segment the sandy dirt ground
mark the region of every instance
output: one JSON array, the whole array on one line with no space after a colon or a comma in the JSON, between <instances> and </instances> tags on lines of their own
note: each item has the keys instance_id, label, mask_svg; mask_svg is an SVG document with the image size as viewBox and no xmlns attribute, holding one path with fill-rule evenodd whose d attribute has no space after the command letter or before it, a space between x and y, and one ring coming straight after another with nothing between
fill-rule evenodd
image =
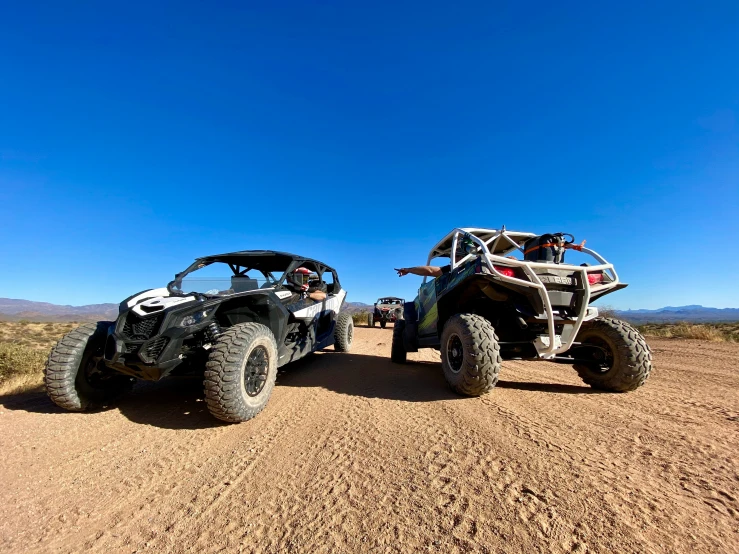
<instances>
[{"instance_id":1,"label":"sandy dirt ground","mask_svg":"<svg viewBox=\"0 0 739 554\"><path fill-rule=\"evenodd\" d=\"M571 367L544 363L505 362L497 389L482 398L461 398L448 391L435 351L416 353L407 367L389 362L391 330L357 328L353 353L322 352L281 372L267 409L250 423L221 425L207 413L198 379L140 385L114 409L88 414L63 413L38 392L0 398L0 549L4 552L279 552L291 553L500 552L739 552L739 345L680 340L652 340L656 370L641 391L625 394L596 393L581 383Z\"/></svg>"}]
</instances>

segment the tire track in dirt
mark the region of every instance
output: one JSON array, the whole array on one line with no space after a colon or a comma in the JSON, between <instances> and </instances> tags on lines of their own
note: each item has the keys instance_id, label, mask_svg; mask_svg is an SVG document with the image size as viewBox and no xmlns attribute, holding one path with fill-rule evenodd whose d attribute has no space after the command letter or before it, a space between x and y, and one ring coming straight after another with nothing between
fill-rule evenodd
<instances>
[{"instance_id":1,"label":"tire track in dirt","mask_svg":"<svg viewBox=\"0 0 739 554\"><path fill-rule=\"evenodd\" d=\"M591 393L569 367L527 362L504 362L498 387L482 398L460 398L447 389L433 349L409 355L410 364L401 367L389 362L391 329L356 329L353 353L322 352L281 372L268 408L254 420L240 425L220 425L206 413L199 383L142 385L116 409L90 414L62 414L38 394L2 398L0 446L6 454L0 462L0 552L370 552L374 553L536 551L563 552L739 552L739 469L735 452L739 420L738 346L709 344L703 350L696 341L652 341L656 369L643 389L624 395Z\"/></svg>"}]
</instances>

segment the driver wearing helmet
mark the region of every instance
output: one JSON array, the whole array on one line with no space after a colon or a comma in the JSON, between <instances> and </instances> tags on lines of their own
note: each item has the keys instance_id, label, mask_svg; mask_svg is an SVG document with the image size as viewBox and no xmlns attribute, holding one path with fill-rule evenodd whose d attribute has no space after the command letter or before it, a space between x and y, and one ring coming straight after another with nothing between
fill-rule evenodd
<instances>
[{"instance_id":1,"label":"driver wearing helmet","mask_svg":"<svg viewBox=\"0 0 739 554\"><path fill-rule=\"evenodd\" d=\"M317 286L311 286L311 276L315 282L315 273L304 267L299 267L287 274L286 282L286 286L293 294L289 301L291 303L306 299L310 299L314 301L324 301L328 295Z\"/></svg>"},{"instance_id":2,"label":"driver wearing helmet","mask_svg":"<svg viewBox=\"0 0 739 554\"><path fill-rule=\"evenodd\" d=\"M438 277L450 273L451 265L449 264L442 266L418 266L407 268L394 268L400 277L410 274L433 277ZM456 256L457 260L461 259L469 254L475 255L479 252L479 248L472 239L471 235L466 233L458 239L457 243Z\"/></svg>"}]
</instances>

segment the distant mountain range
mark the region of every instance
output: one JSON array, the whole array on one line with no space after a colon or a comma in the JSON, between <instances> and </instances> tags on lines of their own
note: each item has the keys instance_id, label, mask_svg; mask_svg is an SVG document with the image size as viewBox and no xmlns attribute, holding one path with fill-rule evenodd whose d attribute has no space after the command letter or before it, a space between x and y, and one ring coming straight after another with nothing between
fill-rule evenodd
<instances>
[{"instance_id":1,"label":"distant mountain range","mask_svg":"<svg viewBox=\"0 0 739 554\"><path fill-rule=\"evenodd\" d=\"M78 306L62 305L18 299L0 298L0 321L18 321L22 320L42 322L95 321L112 321L118 316L118 304L107 303ZM346 302L346 310L352 313L369 310L369 305L358 302Z\"/></svg>"},{"instance_id":2,"label":"distant mountain range","mask_svg":"<svg viewBox=\"0 0 739 554\"><path fill-rule=\"evenodd\" d=\"M688 305L676 307L668 307L652 310L641 309L633 310L616 311L617 316L623 319L637 324L646 323L658 323L681 322L704 323L734 322L739 321L739 308L718 308L704 307L700 305Z\"/></svg>"},{"instance_id":3,"label":"distant mountain range","mask_svg":"<svg viewBox=\"0 0 739 554\"><path fill-rule=\"evenodd\" d=\"M80 306L62 305L17 299L0 298L0 320L13 321L23 320L34 321L49 321L53 322L113 320L118 316L118 304L107 303L103 304L95 304Z\"/></svg>"},{"instance_id":4,"label":"distant mountain range","mask_svg":"<svg viewBox=\"0 0 739 554\"><path fill-rule=\"evenodd\" d=\"M107 303L79 306L61 305L17 299L0 298L0 320L11 321L25 320L32 321L48 321L55 322L112 320L116 318L118 313L118 304ZM739 308L713 308L696 305L674 307L666 307L654 310L641 309L616 311L617 316L632 323L691 322L730 322L739 321ZM372 306L359 302L346 302L345 309L351 313L368 311Z\"/></svg>"}]
</instances>

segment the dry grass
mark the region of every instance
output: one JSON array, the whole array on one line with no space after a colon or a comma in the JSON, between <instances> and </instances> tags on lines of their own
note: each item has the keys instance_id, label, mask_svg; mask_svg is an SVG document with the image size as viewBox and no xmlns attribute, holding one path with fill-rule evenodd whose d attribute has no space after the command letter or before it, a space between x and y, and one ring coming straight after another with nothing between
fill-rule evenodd
<instances>
[{"instance_id":1,"label":"dry grass","mask_svg":"<svg viewBox=\"0 0 739 554\"><path fill-rule=\"evenodd\" d=\"M42 382L44 364L49 351L54 344L66 333L78 325L74 323L42 323L20 322L0 322L0 393L4 394L16 392L37 386Z\"/></svg>"},{"instance_id":2,"label":"dry grass","mask_svg":"<svg viewBox=\"0 0 739 554\"><path fill-rule=\"evenodd\" d=\"M368 319L368 312L357 312L359 313L354 313L352 314L353 322L355 325L367 325Z\"/></svg>"},{"instance_id":3,"label":"dry grass","mask_svg":"<svg viewBox=\"0 0 739 554\"><path fill-rule=\"evenodd\" d=\"M63 323L37 323L20 321L22 322L0 322L0 343L6 342L23 345L36 350L41 350L46 352L65 334L79 325L75 322Z\"/></svg>"},{"instance_id":4,"label":"dry grass","mask_svg":"<svg viewBox=\"0 0 739 554\"><path fill-rule=\"evenodd\" d=\"M739 323L698 324L686 323L664 323L660 324L649 324L636 326L645 336L649 336L667 338L696 339L714 342L739 342Z\"/></svg>"},{"instance_id":5,"label":"dry grass","mask_svg":"<svg viewBox=\"0 0 739 554\"><path fill-rule=\"evenodd\" d=\"M20 344L4 342L0 342L0 393L7 393L16 392L37 386L41 383L46 355L43 351L34 349Z\"/></svg>"}]
</instances>

